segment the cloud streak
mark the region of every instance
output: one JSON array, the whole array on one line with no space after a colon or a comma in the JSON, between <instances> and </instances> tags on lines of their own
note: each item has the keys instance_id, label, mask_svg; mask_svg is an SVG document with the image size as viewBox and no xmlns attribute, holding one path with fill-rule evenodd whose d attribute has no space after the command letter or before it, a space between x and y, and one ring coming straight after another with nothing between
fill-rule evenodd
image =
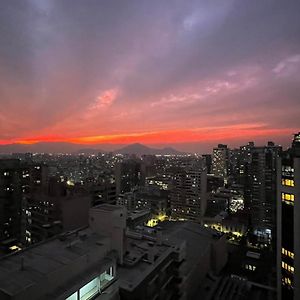
<instances>
[{"instance_id":1,"label":"cloud streak","mask_svg":"<svg viewBox=\"0 0 300 300\"><path fill-rule=\"evenodd\" d=\"M175 0L172 5L159 0L149 1L94 1L38 0L4 0L0 12L0 138L2 144L14 141L38 140L44 137L49 140L87 137L128 135L133 142L136 132L175 132L184 134L185 129L191 130L202 128L218 128L243 124L264 124L270 130L279 130L283 135L276 135L280 143L285 132L299 128L300 60L300 20L298 14L300 3L296 1L274 1L270 2L255 0L247 2L232 0L220 3L198 0L185 1ZM165 141L166 136L158 134L156 139L157 143ZM193 134L186 134L191 140L197 141ZM221 140L222 133L215 129ZM210 134L215 137L213 129Z\"/></svg>"}]
</instances>

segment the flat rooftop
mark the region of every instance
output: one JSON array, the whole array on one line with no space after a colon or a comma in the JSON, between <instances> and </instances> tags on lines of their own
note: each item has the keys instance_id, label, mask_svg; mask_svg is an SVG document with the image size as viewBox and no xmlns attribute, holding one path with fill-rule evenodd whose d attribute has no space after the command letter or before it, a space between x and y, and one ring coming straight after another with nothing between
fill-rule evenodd
<instances>
[{"instance_id":1,"label":"flat rooftop","mask_svg":"<svg viewBox=\"0 0 300 300\"><path fill-rule=\"evenodd\" d=\"M127 218L129 218L133 220L134 220L140 217L149 215L150 214L150 210L141 210L139 211L128 212L127 214Z\"/></svg>"},{"instance_id":2,"label":"flat rooftop","mask_svg":"<svg viewBox=\"0 0 300 300\"><path fill-rule=\"evenodd\" d=\"M182 271L187 274L193 269L195 262L199 261L199 257L207 253L210 249L211 243L221 237L216 231L191 222L176 222L164 221L158 226L153 228L143 227L130 231L127 235L127 254L124 258L124 265L118 268L118 273L120 280L120 287L131 290L141 283L142 279L152 272L168 255L175 251L175 247L180 247L184 242L186 245L186 258L184 266L182 266ZM154 258L154 261L149 260L148 254Z\"/></svg>"},{"instance_id":3,"label":"flat rooftop","mask_svg":"<svg viewBox=\"0 0 300 300\"><path fill-rule=\"evenodd\" d=\"M10 295L14 295L34 285L39 285L39 282L44 281L46 277L54 276L64 268L73 265L75 261L82 257L86 257L89 253L98 254L100 259L105 257L111 245L108 238L99 236L87 228L83 230L70 232L59 236L50 240L34 245L24 250L5 256L0 259L0 290Z\"/></svg>"},{"instance_id":4,"label":"flat rooftop","mask_svg":"<svg viewBox=\"0 0 300 300\"><path fill-rule=\"evenodd\" d=\"M115 211L124 210L124 207L122 206L107 204L100 204L91 208L93 210L97 210L106 212L110 212Z\"/></svg>"},{"instance_id":5,"label":"flat rooftop","mask_svg":"<svg viewBox=\"0 0 300 300\"><path fill-rule=\"evenodd\" d=\"M127 236L127 251L124 257L124 265L118 267L118 275L121 288L128 290L132 290L136 287L166 258L175 250L171 246L163 243L158 243L144 238L140 239L137 235L137 238L132 238Z\"/></svg>"},{"instance_id":6,"label":"flat rooftop","mask_svg":"<svg viewBox=\"0 0 300 300\"><path fill-rule=\"evenodd\" d=\"M224 234L220 234L214 230L203 226L199 224L187 221L177 222L166 221L159 224L160 229L161 228L164 239L168 242L175 245L181 241L186 241L186 260L182 270L187 275L193 267L195 262L199 261L199 256L205 255L210 249L210 245L221 237Z\"/></svg>"}]
</instances>

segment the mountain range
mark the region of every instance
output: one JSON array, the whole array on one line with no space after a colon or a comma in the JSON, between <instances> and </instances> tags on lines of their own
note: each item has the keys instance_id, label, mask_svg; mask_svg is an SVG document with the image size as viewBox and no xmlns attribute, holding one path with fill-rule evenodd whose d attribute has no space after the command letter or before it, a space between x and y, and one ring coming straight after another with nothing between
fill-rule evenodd
<instances>
[{"instance_id":1,"label":"mountain range","mask_svg":"<svg viewBox=\"0 0 300 300\"><path fill-rule=\"evenodd\" d=\"M136 143L127 145L122 147L122 145L100 144L93 145L92 149L90 145L86 145L70 143L58 142L40 142L42 143L28 144L14 144L0 145L0 153L4 154L13 153L24 153L28 152L35 153L71 153L76 154L80 153L91 154L96 154L100 152L104 153L107 152L112 152L116 154L134 154L140 156L144 154L149 155L177 155L184 154L184 152L181 152L171 147L167 147L161 149L149 147L142 144ZM113 146L118 149L112 150Z\"/></svg>"},{"instance_id":2,"label":"mountain range","mask_svg":"<svg viewBox=\"0 0 300 300\"><path fill-rule=\"evenodd\" d=\"M147 155L178 155L185 154L171 147L166 147L161 149L153 148L143 145L144 144L134 143L136 144L131 144L124 147L120 149L114 151L114 153L127 154L134 154L139 156L144 154Z\"/></svg>"}]
</instances>

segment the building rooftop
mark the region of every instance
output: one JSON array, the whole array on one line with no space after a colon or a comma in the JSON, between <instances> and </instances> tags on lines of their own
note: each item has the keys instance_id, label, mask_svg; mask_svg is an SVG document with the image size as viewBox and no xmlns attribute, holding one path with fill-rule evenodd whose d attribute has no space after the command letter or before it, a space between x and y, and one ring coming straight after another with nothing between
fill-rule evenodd
<instances>
[{"instance_id":1,"label":"building rooftop","mask_svg":"<svg viewBox=\"0 0 300 300\"><path fill-rule=\"evenodd\" d=\"M128 212L127 214L127 218L130 219L134 220L141 217L146 216L148 216L150 214L150 210L135 210L137 211Z\"/></svg>"},{"instance_id":2,"label":"building rooftop","mask_svg":"<svg viewBox=\"0 0 300 300\"><path fill-rule=\"evenodd\" d=\"M0 261L0 290L10 295L14 295L34 285L38 286L41 282L45 281L45 277L54 276L59 274L67 268L72 265L81 258L91 255L96 256L99 260L104 258L110 249L110 242L108 238L100 236L94 233L89 229L75 231L61 235L45 242L37 244L26 249L1 258Z\"/></svg>"},{"instance_id":3,"label":"building rooftop","mask_svg":"<svg viewBox=\"0 0 300 300\"><path fill-rule=\"evenodd\" d=\"M123 210L123 208L124 207L115 205L107 204L100 204L91 208L94 210L98 210L100 211L109 212Z\"/></svg>"},{"instance_id":4,"label":"building rooftop","mask_svg":"<svg viewBox=\"0 0 300 300\"><path fill-rule=\"evenodd\" d=\"M174 251L174 249L171 245L167 245L163 243L158 243L152 242L150 237L142 237L142 238L135 233L131 233L136 237L127 237L127 250L124 257L124 265L118 268L118 275L120 279L120 287L127 290L134 290L164 259Z\"/></svg>"},{"instance_id":5,"label":"building rooftop","mask_svg":"<svg viewBox=\"0 0 300 300\"><path fill-rule=\"evenodd\" d=\"M184 265L183 272L188 274L193 267L199 256L204 255L208 251L210 251L210 247L211 243L220 238L224 234L218 234L215 230L201 226L202 225L191 222L171 222L167 221L159 224L162 229L163 233L169 243L175 244L181 241L186 241L186 262Z\"/></svg>"},{"instance_id":6,"label":"building rooftop","mask_svg":"<svg viewBox=\"0 0 300 300\"><path fill-rule=\"evenodd\" d=\"M215 231L209 228L205 228L198 224L190 222L171 222L167 221L159 224L161 225L153 228L143 227L139 227L139 230L131 231L127 232L127 253L124 258L124 265L117 270L121 279L120 286L126 289L132 290L149 274L153 271L158 264L167 257L170 253L179 251L179 248L186 253L186 259L182 270L186 275L194 268L194 262L198 260L199 256L203 255L210 250L210 244L221 236Z\"/></svg>"}]
</instances>

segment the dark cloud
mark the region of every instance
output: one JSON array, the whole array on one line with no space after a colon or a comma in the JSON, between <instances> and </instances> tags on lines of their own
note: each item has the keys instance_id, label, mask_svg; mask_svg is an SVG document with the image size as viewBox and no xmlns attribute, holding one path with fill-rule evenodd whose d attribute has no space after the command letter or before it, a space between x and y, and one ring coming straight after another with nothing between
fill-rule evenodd
<instances>
[{"instance_id":1,"label":"dark cloud","mask_svg":"<svg viewBox=\"0 0 300 300\"><path fill-rule=\"evenodd\" d=\"M0 111L0 137L15 139L26 136L54 134L63 130L68 134L80 136L126 131L131 132L138 128L149 130L153 128L183 128L188 124L195 127L206 126L213 122L219 126L231 124L254 123L263 123L270 127L284 128L300 126L296 118L287 118L282 107L283 98L289 115L295 117L300 108L299 93L300 53L300 19L298 14L300 7L299 1L211 1L147 1L49 0L2 0L0 13L0 105L6 108ZM100 97L107 94L115 96L104 105L95 105ZM261 113L268 107L268 114Z\"/></svg>"}]
</instances>

